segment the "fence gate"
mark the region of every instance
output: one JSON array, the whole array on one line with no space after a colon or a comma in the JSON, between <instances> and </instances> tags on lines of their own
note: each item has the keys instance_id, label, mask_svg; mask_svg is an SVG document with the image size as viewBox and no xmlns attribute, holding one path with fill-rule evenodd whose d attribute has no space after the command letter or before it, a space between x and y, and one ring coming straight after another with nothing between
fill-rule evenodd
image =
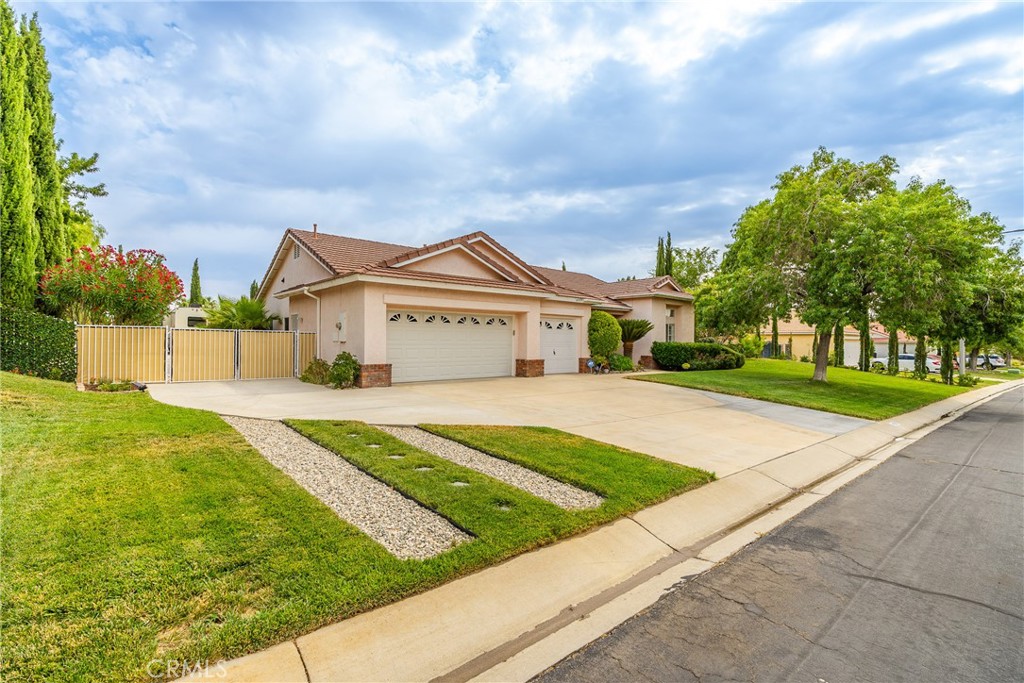
<instances>
[{"instance_id":1,"label":"fence gate","mask_svg":"<svg viewBox=\"0 0 1024 683\"><path fill-rule=\"evenodd\" d=\"M77 326L78 381L84 382L94 378L141 381L149 383L214 381L297 377L315 356L316 334L311 332L269 331L119 326Z\"/></svg>"}]
</instances>

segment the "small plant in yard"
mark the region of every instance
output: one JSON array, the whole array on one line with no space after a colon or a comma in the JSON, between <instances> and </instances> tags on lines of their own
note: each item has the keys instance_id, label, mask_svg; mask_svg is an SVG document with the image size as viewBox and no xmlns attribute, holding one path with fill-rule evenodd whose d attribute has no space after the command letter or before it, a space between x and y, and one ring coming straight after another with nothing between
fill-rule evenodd
<instances>
[{"instance_id":1,"label":"small plant in yard","mask_svg":"<svg viewBox=\"0 0 1024 683\"><path fill-rule=\"evenodd\" d=\"M634 365L630 357L614 353L608 357L608 365L611 371L618 372L630 372L634 370Z\"/></svg>"},{"instance_id":2,"label":"small plant in yard","mask_svg":"<svg viewBox=\"0 0 1024 683\"><path fill-rule=\"evenodd\" d=\"M980 378L966 372L965 374L957 376L955 385L963 387L971 387L975 386L980 382Z\"/></svg>"},{"instance_id":3,"label":"small plant in yard","mask_svg":"<svg viewBox=\"0 0 1024 683\"><path fill-rule=\"evenodd\" d=\"M353 386L358 378L360 367L359 361L350 352L343 352L337 355L330 368L329 379L329 384L335 388L347 388Z\"/></svg>"},{"instance_id":4,"label":"small plant in yard","mask_svg":"<svg viewBox=\"0 0 1024 683\"><path fill-rule=\"evenodd\" d=\"M307 383L311 383L319 385L326 385L330 383L331 365L322 359L315 358L308 364L306 368L300 376L300 380Z\"/></svg>"}]
</instances>

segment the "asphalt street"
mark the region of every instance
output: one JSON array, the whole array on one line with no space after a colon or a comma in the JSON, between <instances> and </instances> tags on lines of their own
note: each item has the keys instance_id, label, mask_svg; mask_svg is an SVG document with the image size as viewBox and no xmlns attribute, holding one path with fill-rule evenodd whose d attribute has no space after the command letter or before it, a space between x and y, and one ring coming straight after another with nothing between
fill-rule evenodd
<instances>
[{"instance_id":1,"label":"asphalt street","mask_svg":"<svg viewBox=\"0 0 1024 683\"><path fill-rule=\"evenodd\" d=\"M712 570L679 586L645 611L535 679L542 681L808 681L815 683L854 681L1024 681L1024 388L1017 388L984 404L917 441L874 470L819 503Z\"/></svg>"}]
</instances>

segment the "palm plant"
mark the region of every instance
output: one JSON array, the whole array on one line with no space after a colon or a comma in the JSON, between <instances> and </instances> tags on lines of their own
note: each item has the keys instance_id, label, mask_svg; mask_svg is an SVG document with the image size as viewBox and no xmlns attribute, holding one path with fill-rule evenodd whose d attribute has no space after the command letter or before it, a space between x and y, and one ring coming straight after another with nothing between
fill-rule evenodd
<instances>
[{"instance_id":1,"label":"palm plant","mask_svg":"<svg viewBox=\"0 0 1024 683\"><path fill-rule=\"evenodd\" d=\"M650 321L643 319L619 319L618 322L622 332L623 354L632 361L633 344L642 338L655 328Z\"/></svg>"},{"instance_id":2,"label":"palm plant","mask_svg":"<svg viewBox=\"0 0 1024 683\"><path fill-rule=\"evenodd\" d=\"M219 296L217 306L209 305L203 308L208 315L205 327L209 328L226 329L266 330L272 329L274 321L280 320L279 316L267 312L262 301L245 297L234 300L227 297Z\"/></svg>"}]
</instances>

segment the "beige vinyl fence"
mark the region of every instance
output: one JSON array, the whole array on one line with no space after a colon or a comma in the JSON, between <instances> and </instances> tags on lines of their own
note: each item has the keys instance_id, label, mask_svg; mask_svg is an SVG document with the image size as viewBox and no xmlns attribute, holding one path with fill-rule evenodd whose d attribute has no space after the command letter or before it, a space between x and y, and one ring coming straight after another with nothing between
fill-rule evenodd
<instances>
[{"instance_id":1,"label":"beige vinyl fence","mask_svg":"<svg viewBox=\"0 0 1024 683\"><path fill-rule=\"evenodd\" d=\"M113 326L79 326L77 330L78 342L78 381L83 382L93 379L131 380L149 383L211 381L297 377L315 356L316 334L309 332L231 330L214 329Z\"/></svg>"}]
</instances>

